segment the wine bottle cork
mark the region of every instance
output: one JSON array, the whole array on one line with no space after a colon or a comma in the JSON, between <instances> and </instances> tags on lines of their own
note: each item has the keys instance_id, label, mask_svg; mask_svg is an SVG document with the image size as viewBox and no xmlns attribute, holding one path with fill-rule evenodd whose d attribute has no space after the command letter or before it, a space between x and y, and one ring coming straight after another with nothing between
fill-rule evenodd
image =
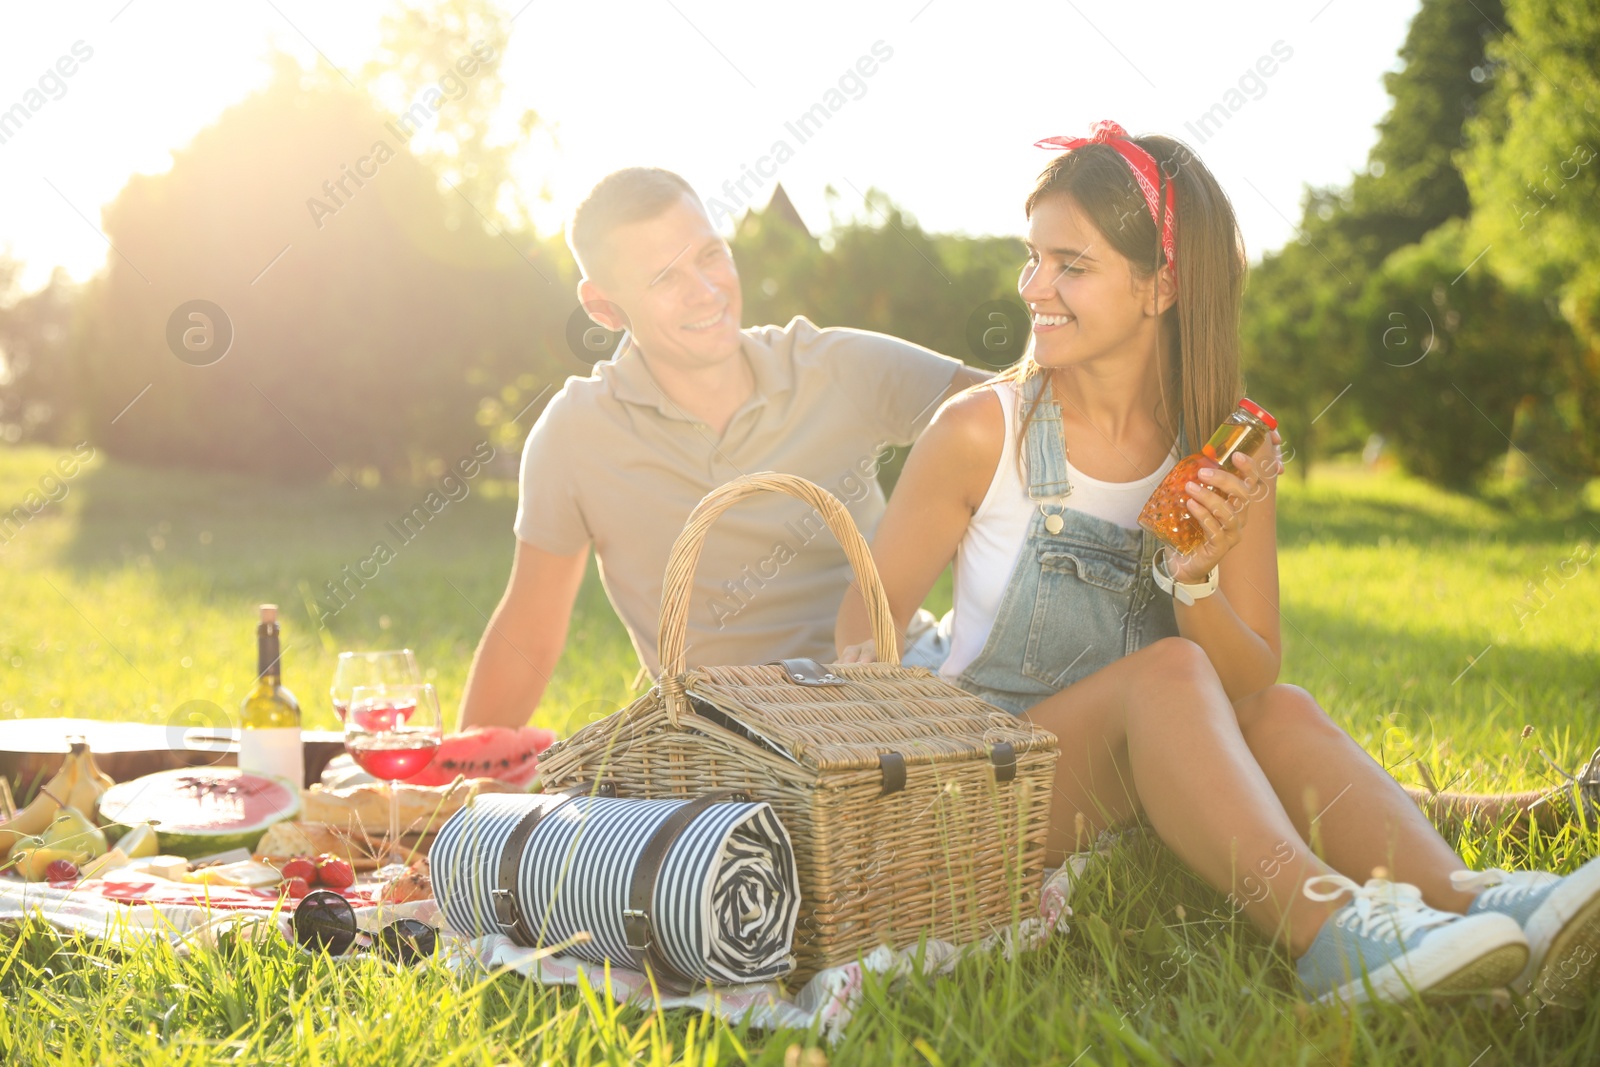
<instances>
[{"instance_id":1,"label":"wine bottle cork","mask_svg":"<svg viewBox=\"0 0 1600 1067\"><path fill-rule=\"evenodd\" d=\"M273 604L262 604L259 609L261 621L265 623L272 623L276 621L277 605Z\"/></svg>"}]
</instances>

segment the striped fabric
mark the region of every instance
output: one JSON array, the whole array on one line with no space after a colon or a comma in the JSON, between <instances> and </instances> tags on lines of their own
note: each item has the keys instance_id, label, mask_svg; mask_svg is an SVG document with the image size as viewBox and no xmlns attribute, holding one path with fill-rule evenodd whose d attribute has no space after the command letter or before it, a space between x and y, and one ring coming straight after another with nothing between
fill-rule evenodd
<instances>
[{"instance_id":1,"label":"striped fabric","mask_svg":"<svg viewBox=\"0 0 1600 1067\"><path fill-rule=\"evenodd\" d=\"M636 965L624 938L623 915L637 860L654 832L684 801L582 796L569 801L560 795L487 794L453 815L439 832L429 855L435 896L450 929L470 937L503 932L496 924L492 896L502 853L517 824L534 807L554 808L535 827L518 863L514 899L539 944L555 944L586 930L593 940L569 950L572 956L629 967ZM800 905L795 861L788 833L766 803L726 802L711 805L685 828L667 853L656 887L651 911L659 948L679 971L698 982L743 983L778 978L792 969L791 946Z\"/></svg>"}]
</instances>

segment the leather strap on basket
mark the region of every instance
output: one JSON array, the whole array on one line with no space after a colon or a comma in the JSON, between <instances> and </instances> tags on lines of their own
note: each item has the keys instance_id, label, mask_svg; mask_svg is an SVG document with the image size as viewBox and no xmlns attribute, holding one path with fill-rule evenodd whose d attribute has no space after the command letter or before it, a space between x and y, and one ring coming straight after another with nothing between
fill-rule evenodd
<instances>
[{"instance_id":1,"label":"leather strap on basket","mask_svg":"<svg viewBox=\"0 0 1600 1067\"><path fill-rule=\"evenodd\" d=\"M674 966L662 951L656 938L653 911L654 894L664 862L674 842L694 819L715 803L731 799L748 800L748 796L739 790L724 789L710 791L679 807L662 823L648 841L637 860L628 890L628 906L622 915L625 943L633 958L634 968L642 972L648 968L659 986L672 994L682 995L698 984Z\"/></svg>"},{"instance_id":2,"label":"leather strap on basket","mask_svg":"<svg viewBox=\"0 0 1600 1067\"><path fill-rule=\"evenodd\" d=\"M728 508L746 498L768 491L788 494L810 505L821 515L845 551L866 602L879 662L899 663L900 655L899 640L887 599L868 546L844 505L826 490L799 476L772 472L763 472L738 477L707 494L694 509L673 546L666 569L659 622L658 651L665 708L669 721L677 725L680 715L688 713L680 677L686 670L686 636L688 611L695 569L711 525Z\"/></svg>"},{"instance_id":3,"label":"leather strap on basket","mask_svg":"<svg viewBox=\"0 0 1600 1067\"><path fill-rule=\"evenodd\" d=\"M615 784L603 781L599 783L581 783L553 795L562 798L555 803L533 808L517 823L503 848L497 870L495 888L491 893L496 924L513 942L523 947L537 947L537 940L516 902L516 877L523 851L537 826L545 817L579 797L591 795L616 796Z\"/></svg>"},{"instance_id":4,"label":"leather strap on basket","mask_svg":"<svg viewBox=\"0 0 1600 1067\"><path fill-rule=\"evenodd\" d=\"M1015 746L1009 742L1000 742L991 747L990 758L994 771L996 783L1006 783L1015 779L1017 771L1017 760Z\"/></svg>"}]
</instances>

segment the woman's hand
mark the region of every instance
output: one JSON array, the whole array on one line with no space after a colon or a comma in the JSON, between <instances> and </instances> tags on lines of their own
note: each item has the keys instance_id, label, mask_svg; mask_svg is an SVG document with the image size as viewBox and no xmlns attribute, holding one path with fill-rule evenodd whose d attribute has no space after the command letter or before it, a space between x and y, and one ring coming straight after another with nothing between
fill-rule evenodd
<instances>
[{"instance_id":1,"label":"woman's hand","mask_svg":"<svg viewBox=\"0 0 1600 1067\"><path fill-rule=\"evenodd\" d=\"M839 651L835 664L843 664L872 663L876 658L876 651L875 640L869 639L863 642L848 646Z\"/></svg>"},{"instance_id":2,"label":"woman's hand","mask_svg":"<svg viewBox=\"0 0 1600 1067\"><path fill-rule=\"evenodd\" d=\"M1204 468L1198 472L1199 482L1188 482L1190 512L1202 526L1206 536L1204 543L1192 553L1175 557L1171 570L1175 581L1188 584L1201 581L1242 538L1250 503L1270 491L1270 483L1282 469L1280 434L1274 429L1260 455L1235 454L1234 461L1240 473L1217 467Z\"/></svg>"}]
</instances>

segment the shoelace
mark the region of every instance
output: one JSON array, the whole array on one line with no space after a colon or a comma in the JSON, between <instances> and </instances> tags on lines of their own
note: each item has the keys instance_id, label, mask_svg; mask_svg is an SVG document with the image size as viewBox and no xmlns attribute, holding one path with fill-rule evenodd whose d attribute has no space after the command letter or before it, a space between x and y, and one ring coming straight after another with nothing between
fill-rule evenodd
<instances>
[{"instance_id":1,"label":"shoelace","mask_svg":"<svg viewBox=\"0 0 1600 1067\"><path fill-rule=\"evenodd\" d=\"M1527 893L1555 881L1559 881L1560 877L1550 872L1536 871L1509 872L1497 867L1481 871L1455 871L1450 874L1451 886L1459 891L1481 889L1480 898L1485 904L1496 901L1515 902Z\"/></svg>"},{"instance_id":2,"label":"shoelace","mask_svg":"<svg viewBox=\"0 0 1600 1067\"><path fill-rule=\"evenodd\" d=\"M1413 885L1374 878L1361 885L1339 873L1308 878L1302 890L1308 899L1330 902L1347 893L1352 897L1348 908L1337 913L1334 921L1347 930L1353 926L1359 935L1389 941L1406 938L1418 931L1450 922L1460 917L1430 908L1422 902L1420 889ZM1334 888L1326 891L1314 889L1320 882Z\"/></svg>"}]
</instances>

